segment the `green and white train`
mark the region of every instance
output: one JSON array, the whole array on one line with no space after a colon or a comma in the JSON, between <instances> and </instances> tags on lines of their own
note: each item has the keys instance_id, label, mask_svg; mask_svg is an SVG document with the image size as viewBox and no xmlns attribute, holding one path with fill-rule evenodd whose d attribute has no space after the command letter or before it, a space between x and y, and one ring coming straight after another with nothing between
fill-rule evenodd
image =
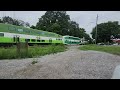
<instances>
[{"instance_id":1,"label":"green and white train","mask_svg":"<svg viewBox=\"0 0 120 90\"><path fill-rule=\"evenodd\" d=\"M39 30L28 28L23 27L19 26L18 26L7 24L0 23L0 45L12 45L17 43L15 42L28 42L28 44L49 44L53 43L60 44L60 43L67 44L80 44L80 38L71 36L64 36L54 33L45 31Z\"/></svg>"}]
</instances>

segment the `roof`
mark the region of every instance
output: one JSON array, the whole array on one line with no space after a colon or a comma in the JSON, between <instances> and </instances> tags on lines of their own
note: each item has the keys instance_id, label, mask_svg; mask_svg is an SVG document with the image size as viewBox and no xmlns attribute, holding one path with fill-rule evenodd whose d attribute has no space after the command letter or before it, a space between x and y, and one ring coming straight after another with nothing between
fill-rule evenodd
<instances>
[{"instance_id":1,"label":"roof","mask_svg":"<svg viewBox=\"0 0 120 90\"><path fill-rule=\"evenodd\" d=\"M34 35L41 36L54 37L63 37L61 35L51 32L44 31L30 28L23 27L21 26L17 26L9 24L6 24L0 23L0 32L4 32L17 33L21 34Z\"/></svg>"},{"instance_id":2,"label":"roof","mask_svg":"<svg viewBox=\"0 0 120 90\"><path fill-rule=\"evenodd\" d=\"M78 38L80 37L69 36L70 35L66 35L62 37L71 37Z\"/></svg>"},{"instance_id":3,"label":"roof","mask_svg":"<svg viewBox=\"0 0 120 90\"><path fill-rule=\"evenodd\" d=\"M120 42L120 39L112 39L113 42Z\"/></svg>"}]
</instances>

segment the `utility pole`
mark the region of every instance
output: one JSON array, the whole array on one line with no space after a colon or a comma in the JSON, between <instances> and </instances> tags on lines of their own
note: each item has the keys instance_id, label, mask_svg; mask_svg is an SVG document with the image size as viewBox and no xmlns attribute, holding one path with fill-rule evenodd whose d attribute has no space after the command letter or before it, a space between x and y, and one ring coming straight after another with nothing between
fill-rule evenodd
<instances>
[{"instance_id":1,"label":"utility pole","mask_svg":"<svg viewBox=\"0 0 120 90\"><path fill-rule=\"evenodd\" d=\"M98 15L97 13L96 22L96 29L95 40L95 44L97 44L97 25L98 19Z\"/></svg>"},{"instance_id":2,"label":"utility pole","mask_svg":"<svg viewBox=\"0 0 120 90\"><path fill-rule=\"evenodd\" d=\"M13 19L15 19L15 11L13 11Z\"/></svg>"},{"instance_id":3,"label":"utility pole","mask_svg":"<svg viewBox=\"0 0 120 90\"><path fill-rule=\"evenodd\" d=\"M3 14L2 17L5 17L5 12L3 10Z\"/></svg>"}]
</instances>

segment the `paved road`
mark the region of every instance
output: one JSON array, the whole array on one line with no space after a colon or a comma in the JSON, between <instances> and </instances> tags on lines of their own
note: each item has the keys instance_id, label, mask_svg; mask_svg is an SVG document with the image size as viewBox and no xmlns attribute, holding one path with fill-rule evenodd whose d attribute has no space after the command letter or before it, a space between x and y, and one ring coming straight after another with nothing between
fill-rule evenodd
<instances>
[{"instance_id":1,"label":"paved road","mask_svg":"<svg viewBox=\"0 0 120 90\"><path fill-rule=\"evenodd\" d=\"M94 51L82 51L78 49L78 46L70 46L68 50L64 52L59 53L52 55L54 54L44 56L39 58L33 58L18 60L1 60L0 63L0 78L9 79L48 79L110 79L116 66L120 64L120 56L118 56L102 52ZM33 65L30 63L34 60L39 62Z\"/></svg>"}]
</instances>

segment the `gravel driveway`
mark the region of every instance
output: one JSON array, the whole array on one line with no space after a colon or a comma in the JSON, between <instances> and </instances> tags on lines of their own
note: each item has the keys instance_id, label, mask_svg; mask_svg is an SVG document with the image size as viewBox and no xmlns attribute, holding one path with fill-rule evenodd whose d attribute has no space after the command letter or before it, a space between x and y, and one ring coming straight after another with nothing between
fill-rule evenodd
<instances>
[{"instance_id":1,"label":"gravel driveway","mask_svg":"<svg viewBox=\"0 0 120 90\"><path fill-rule=\"evenodd\" d=\"M33 58L17 60L0 60L0 79L111 79L113 72L116 66L120 64L120 56L118 56L110 54L104 52L92 51L82 51L77 48L80 46L69 46L69 48L67 51L59 53L53 55L53 54L40 57L41 58ZM31 63L34 60L39 62L37 63L32 65Z\"/></svg>"}]
</instances>

